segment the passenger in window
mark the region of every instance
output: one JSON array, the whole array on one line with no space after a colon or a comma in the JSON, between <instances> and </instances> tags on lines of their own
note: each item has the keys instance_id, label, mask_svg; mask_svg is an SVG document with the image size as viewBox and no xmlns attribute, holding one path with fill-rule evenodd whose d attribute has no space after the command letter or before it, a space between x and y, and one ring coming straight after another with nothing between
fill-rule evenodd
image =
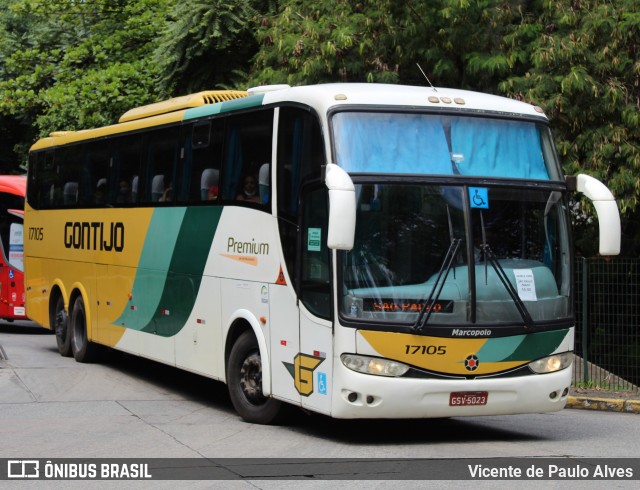
<instances>
[{"instance_id":1,"label":"passenger in window","mask_svg":"<svg viewBox=\"0 0 640 490\"><path fill-rule=\"evenodd\" d=\"M242 191L236 196L236 200L260 203L260 197L258 191L257 179L251 175L247 175L243 180L243 184Z\"/></svg>"}]
</instances>

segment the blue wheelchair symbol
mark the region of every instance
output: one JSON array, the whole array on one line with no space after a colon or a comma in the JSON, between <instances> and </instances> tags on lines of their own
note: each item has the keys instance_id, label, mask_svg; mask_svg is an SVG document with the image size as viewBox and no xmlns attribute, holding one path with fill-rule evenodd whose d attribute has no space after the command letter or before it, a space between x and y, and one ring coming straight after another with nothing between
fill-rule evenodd
<instances>
[{"instance_id":1,"label":"blue wheelchair symbol","mask_svg":"<svg viewBox=\"0 0 640 490\"><path fill-rule=\"evenodd\" d=\"M317 378L318 384L317 382L318 393L324 395L328 394L327 393L326 374L327 373L319 372L318 373Z\"/></svg>"},{"instance_id":2,"label":"blue wheelchair symbol","mask_svg":"<svg viewBox=\"0 0 640 490\"><path fill-rule=\"evenodd\" d=\"M488 209L489 207L488 188L480 188L471 187L469 190L470 208Z\"/></svg>"},{"instance_id":3,"label":"blue wheelchair symbol","mask_svg":"<svg viewBox=\"0 0 640 490\"><path fill-rule=\"evenodd\" d=\"M14 279L14 277L15 275L13 270L9 270L9 275L8 273L9 279Z\"/></svg>"}]
</instances>

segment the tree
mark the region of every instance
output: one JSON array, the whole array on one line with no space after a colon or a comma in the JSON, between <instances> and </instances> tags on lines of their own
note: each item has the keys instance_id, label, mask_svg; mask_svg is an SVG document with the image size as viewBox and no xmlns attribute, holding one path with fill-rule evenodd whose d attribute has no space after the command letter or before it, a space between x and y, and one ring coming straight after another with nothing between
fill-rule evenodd
<instances>
[{"instance_id":1,"label":"tree","mask_svg":"<svg viewBox=\"0 0 640 490\"><path fill-rule=\"evenodd\" d=\"M518 60L510 60L504 52L504 38L512 29L512 25L520 21L519 1L497 0L464 1L456 0L439 0L427 2L400 2L392 0L365 0L360 2L287 0L282 2L280 10L264 18L257 35L261 47L255 59L251 82L300 84L335 81L348 81L420 84L427 83L416 64L421 67L436 85L496 92L501 78L512 72Z\"/></svg>"},{"instance_id":2,"label":"tree","mask_svg":"<svg viewBox=\"0 0 640 490\"><path fill-rule=\"evenodd\" d=\"M554 127L559 154L566 174L588 173L598 178L611 188L618 201L623 218L623 228L628 236L625 253L638 255L637 225L638 202L640 195L640 90L638 81L640 73L640 14L635 0L621 0L614 2L599 0L547 0L534 3L536 17L530 15L514 33L512 52L526 52L530 67L520 76L507 77L499 87L509 95L536 103L545 109ZM596 241L585 228L581 231L583 252L588 255L594 254ZM591 211L584 202L575 217L589 216ZM532 31L539 35L531 36Z\"/></svg>"},{"instance_id":3,"label":"tree","mask_svg":"<svg viewBox=\"0 0 640 490\"><path fill-rule=\"evenodd\" d=\"M29 129L24 138L14 149L23 158L29 145L37 134L41 136L57 130L72 130L114 123L122 113L134 106L154 101L163 96L157 83L158 76L157 67L148 62L158 34L164 26L166 14L174 0L93 0L89 3L70 0L44 1L30 0L15 0L1 13L0 22L7 36L0 46L0 60L4 63L0 76L0 117L13 120Z\"/></svg>"},{"instance_id":4,"label":"tree","mask_svg":"<svg viewBox=\"0 0 640 490\"><path fill-rule=\"evenodd\" d=\"M170 18L160 38L153 57L153 63L159 67L162 84L167 92L181 94L216 88L238 88L246 83L248 65L248 61L258 49L254 36L260 17L259 11L270 7L262 1L198 0L186 0L176 3L171 11Z\"/></svg>"},{"instance_id":5,"label":"tree","mask_svg":"<svg viewBox=\"0 0 640 490\"><path fill-rule=\"evenodd\" d=\"M261 47L254 59L253 70L250 79L252 84L287 83L292 85L336 81L373 81L394 83L398 81L399 62L403 55L402 47L397 41L402 26L398 23L395 3L385 0L353 2L347 0L307 2L303 0L289 0L281 3L280 10L264 17L256 36Z\"/></svg>"}]
</instances>

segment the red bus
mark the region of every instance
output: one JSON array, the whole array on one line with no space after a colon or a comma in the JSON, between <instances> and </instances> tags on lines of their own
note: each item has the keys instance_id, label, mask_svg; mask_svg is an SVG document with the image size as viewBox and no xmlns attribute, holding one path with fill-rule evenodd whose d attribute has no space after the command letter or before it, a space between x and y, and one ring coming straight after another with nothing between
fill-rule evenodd
<instances>
[{"instance_id":1,"label":"red bus","mask_svg":"<svg viewBox=\"0 0 640 490\"><path fill-rule=\"evenodd\" d=\"M16 319L26 319L25 308L24 275L24 255L23 244L24 232L23 228L25 195L26 189L26 176L14 175L0 175L0 318L9 321Z\"/></svg>"}]
</instances>

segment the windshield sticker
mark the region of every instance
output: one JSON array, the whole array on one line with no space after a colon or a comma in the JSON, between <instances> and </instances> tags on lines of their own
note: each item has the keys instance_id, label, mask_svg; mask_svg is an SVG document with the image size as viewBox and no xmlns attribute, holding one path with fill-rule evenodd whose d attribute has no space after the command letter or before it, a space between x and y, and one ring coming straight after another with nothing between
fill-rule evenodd
<instances>
[{"instance_id":1,"label":"windshield sticker","mask_svg":"<svg viewBox=\"0 0 640 490\"><path fill-rule=\"evenodd\" d=\"M522 301L537 301L534 275L532 269L520 269L514 271L517 287L518 295Z\"/></svg>"},{"instance_id":2,"label":"windshield sticker","mask_svg":"<svg viewBox=\"0 0 640 490\"><path fill-rule=\"evenodd\" d=\"M307 251L314 251L318 252L321 251L321 228L308 228L308 236Z\"/></svg>"},{"instance_id":3,"label":"windshield sticker","mask_svg":"<svg viewBox=\"0 0 640 490\"><path fill-rule=\"evenodd\" d=\"M482 188L470 187L469 192L470 204L471 208L485 209L489 209L488 188Z\"/></svg>"}]
</instances>

